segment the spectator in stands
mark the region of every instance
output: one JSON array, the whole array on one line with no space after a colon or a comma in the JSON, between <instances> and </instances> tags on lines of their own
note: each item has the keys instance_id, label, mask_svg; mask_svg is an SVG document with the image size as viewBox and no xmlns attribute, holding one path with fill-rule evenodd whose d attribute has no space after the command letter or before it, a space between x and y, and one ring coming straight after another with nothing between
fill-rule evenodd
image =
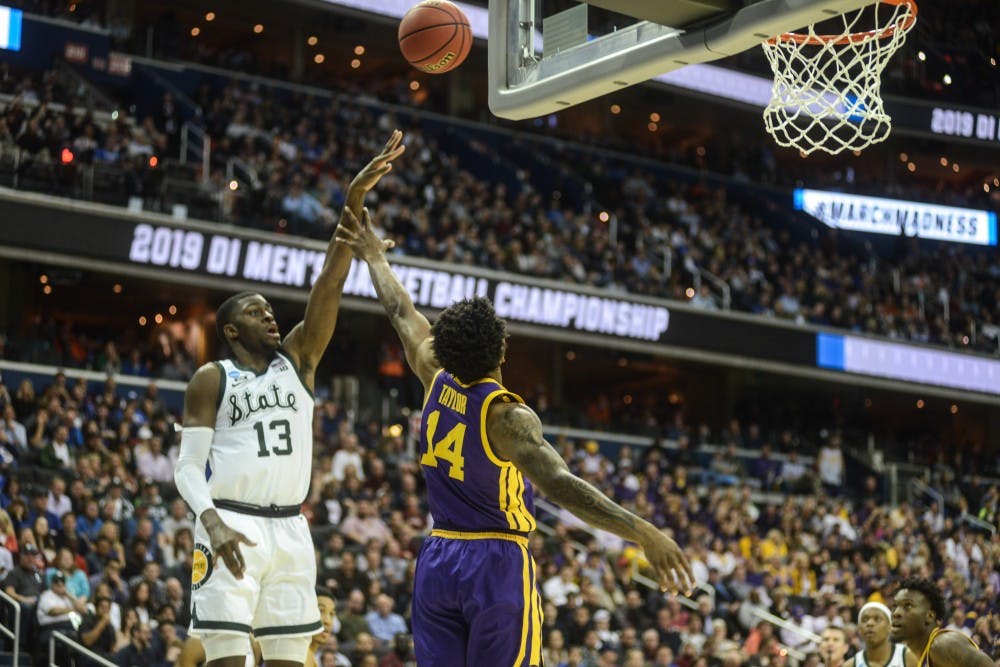
<instances>
[{"instance_id":1,"label":"spectator in stands","mask_svg":"<svg viewBox=\"0 0 1000 667\"><path fill-rule=\"evenodd\" d=\"M169 576L164 581L162 601L160 609L162 611L163 607L171 607L173 619L180 628L180 636L183 638L186 634L186 629L190 623L190 602L180 581L177 577Z\"/></svg>"},{"instance_id":2,"label":"spectator in stands","mask_svg":"<svg viewBox=\"0 0 1000 667\"><path fill-rule=\"evenodd\" d=\"M371 660L370 664L373 666L377 665L377 659L375 641L369 632L361 632L356 636L353 648L350 652L350 661L352 665L362 665L366 664L366 660Z\"/></svg>"},{"instance_id":3,"label":"spectator in stands","mask_svg":"<svg viewBox=\"0 0 1000 667\"><path fill-rule=\"evenodd\" d=\"M340 448L335 452L331 462L330 477L337 482L344 483L347 468L353 468L355 475L358 479L364 480L363 460L358 445L358 438L356 434L345 431L340 438Z\"/></svg>"},{"instance_id":4,"label":"spectator in stands","mask_svg":"<svg viewBox=\"0 0 1000 667\"><path fill-rule=\"evenodd\" d=\"M87 613L83 619L79 631L80 641L85 647L107 660L114 661L113 651L117 641L117 632L111 616L112 600L107 594L101 594L101 591L95 591L92 610ZM97 664L84 657L81 663L87 667Z\"/></svg>"},{"instance_id":5,"label":"spectator in stands","mask_svg":"<svg viewBox=\"0 0 1000 667\"><path fill-rule=\"evenodd\" d=\"M13 405L9 403L3 407L3 418L0 422L0 445L3 449L3 463L9 464L18 459L28 451L27 431L24 425L16 419L17 414Z\"/></svg>"},{"instance_id":6,"label":"spectator in stands","mask_svg":"<svg viewBox=\"0 0 1000 667\"><path fill-rule=\"evenodd\" d=\"M56 575L61 574L64 582L67 594L85 605L90 599L91 588L86 572L77 567L75 553L68 547L60 547L57 552L55 561L45 574L45 581L49 586Z\"/></svg>"},{"instance_id":7,"label":"spectator in stands","mask_svg":"<svg viewBox=\"0 0 1000 667\"><path fill-rule=\"evenodd\" d=\"M0 510L0 545L12 554L18 552L18 542L14 525L10 515L4 510Z\"/></svg>"},{"instance_id":8,"label":"spectator in stands","mask_svg":"<svg viewBox=\"0 0 1000 667\"><path fill-rule=\"evenodd\" d=\"M821 657L826 665L841 665L845 661L847 653L850 647L847 632L841 627L831 625L822 631L819 652Z\"/></svg>"},{"instance_id":9,"label":"spectator in stands","mask_svg":"<svg viewBox=\"0 0 1000 667\"><path fill-rule=\"evenodd\" d=\"M402 616L393 611L394 601L389 595L382 594L375 598L374 608L366 614L365 619L372 635L376 642L376 650L381 652L390 648L397 634L406 634L408 630L406 623Z\"/></svg>"},{"instance_id":10,"label":"spectator in stands","mask_svg":"<svg viewBox=\"0 0 1000 667\"><path fill-rule=\"evenodd\" d=\"M333 213L313 196L305 191L305 183L302 175L297 173L292 176L287 194L283 198L281 202L281 211L288 221L288 232L297 236L301 235L310 236L317 235L324 232L321 226L331 226L336 219Z\"/></svg>"},{"instance_id":11,"label":"spectator in stands","mask_svg":"<svg viewBox=\"0 0 1000 667\"><path fill-rule=\"evenodd\" d=\"M66 494L66 484L65 479L58 475L52 478L46 500L46 506L47 516L55 517L55 523L52 525L60 525L62 516L67 513L72 511L72 502Z\"/></svg>"},{"instance_id":12,"label":"spectator in stands","mask_svg":"<svg viewBox=\"0 0 1000 667\"><path fill-rule=\"evenodd\" d=\"M341 533L347 538L360 545L364 545L371 540L376 540L383 544L391 538L391 532L387 525L375 511L375 507L371 499L363 497L354 502L350 512L340 526Z\"/></svg>"},{"instance_id":13,"label":"spectator in stands","mask_svg":"<svg viewBox=\"0 0 1000 667\"><path fill-rule=\"evenodd\" d=\"M149 625L151 620L155 619L155 607L151 595L151 588L148 582L144 579L140 579L133 585L130 584L130 594L127 603L128 609L135 611L138 617L139 623L145 625Z\"/></svg>"},{"instance_id":14,"label":"spectator in stands","mask_svg":"<svg viewBox=\"0 0 1000 667\"><path fill-rule=\"evenodd\" d=\"M72 638L76 636L76 630L82 619L82 615L86 613L86 601L78 599L67 591L65 575L58 570L51 578L50 587L42 592L39 597L37 607L37 618L39 626L39 634L37 640L43 650L47 650L49 638L53 632L61 632ZM57 648L57 656L61 653ZM65 649L64 645L60 648Z\"/></svg>"},{"instance_id":15,"label":"spectator in stands","mask_svg":"<svg viewBox=\"0 0 1000 667\"><path fill-rule=\"evenodd\" d=\"M173 463L163 451L163 442L162 437L153 434L149 427L144 427L140 429L140 440L136 447L134 455L135 459L136 469L139 475L160 484L169 484L173 478Z\"/></svg>"},{"instance_id":16,"label":"spectator in stands","mask_svg":"<svg viewBox=\"0 0 1000 667\"><path fill-rule=\"evenodd\" d=\"M113 557L109 540L103 536L98 539L96 545L95 558L87 560L92 564L88 570L95 573L90 578L91 589L95 589L102 584L107 585L115 602L120 605L125 605L129 599L130 593L128 585L121 575L122 567L119 560Z\"/></svg>"},{"instance_id":17,"label":"spectator in stands","mask_svg":"<svg viewBox=\"0 0 1000 667\"><path fill-rule=\"evenodd\" d=\"M813 491L812 484L812 479L809 475L806 465L799 461L798 451L794 449L788 453L788 458L781 464L780 482L782 490L787 493L797 494L802 493L809 493Z\"/></svg>"},{"instance_id":18,"label":"spectator in stands","mask_svg":"<svg viewBox=\"0 0 1000 667\"><path fill-rule=\"evenodd\" d=\"M318 667L351 667L351 662L347 656L339 652L339 648L336 636L333 636L328 643L322 649L319 654Z\"/></svg>"},{"instance_id":19,"label":"spectator in stands","mask_svg":"<svg viewBox=\"0 0 1000 667\"><path fill-rule=\"evenodd\" d=\"M92 549L96 541L104 522L100 517L98 501L93 498L87 498L84 503L83 512L77 519L77 533L87 546Z\"/></svg>"},{"instance_id":20,"label":"spectator in stands","mask_svg":"<svg viewBox=\"0 0 1000 667\"><path fill-rule=\"evenodd\" d=\"M6 577L3 582L4 591L22 606L22 630L26 618L29 628L35 605L43 587L43 581L38 569L39 558L39 552L36 546L30 542L21 545L18 555L18 565ZM28 636L22 632L22 636Z\"/></svg>"},{"instance_id":21,"label":"spectator in stands","mask_svg":"<svg viewBox=\"0 0 1000 667\"><path fill-rule=\"evenodd\" d=\"M34 518L30 531L33 541L38 548L43 561L43 565L47 565L54 562L56 556L57 546L55 542L55 531L50 527L51 525L48 519L45 515L40 513ZM44 500L39 503L44 505ZM44 497L44 491L42 491L42 497Z\"/></svg>"},{"instance_id":22,"label":"spectator in stands","mask_svg":"<svg viewBox=\"0 0 1000 667\"><path fill-rule=\"evenodd\" d=\"M839 494L844 483L845 463L843 452L841 448L842 441L839 433L832 433L825 444L820 450L817 463L820 480L826 493L835 496Z\"/></svg>"},{"instance_id":23,"label":"spectator in stands","mask_svg":"<svg viewBox=\"0 0 1000 667\"><path fill-rule=\"evenodd\" d=\"M178 531L185 528L193 532L194 526L193 520L191 514L182 498L176 497L170 504L169 515L161 521L161 528L164 534L173 541L174 537Z\"/></svg>"},{"instance_id":24,"label":"spectator in stands","mask_svg":"<svg viewBox=\"0 0 1000 667\"><path fill-rule=\"evenodd\" d=\"M353 589L348 593L346 607L339 617L341 629L338 636L345 644L355 642L360 634L371 633L366 616L365 601L365 596L361 589Z\"/></svg>"},{"instance_id":25,"label":"spectator in stands","mask_svg":"<svg viewBox=\"0 0 1000 667\"><path fill-rule=\"evenodd\" d=\"M152 631L148 623L135 621L128 628L128 643L115 654L115 663L122 667L128 667L148 665L155 665L158 661L156 651L152 644Z\"/></svg>"},{"instance_id":26,"label":"spectator in stands","mask_svg":"<svg viewBox=\"0 0 1000 667\"><path fill-rule=\"evenodd\" d=\"M779 479L781 467L781 463L773 459L771 455L771 448L770 444L765 444L760 451L759 455L753 462L751 468L752 474L760 483L762 489L766 490L770 490L774 489Z\"/></svg>"},{"instance_id":27,"label":"spectator in stands","mask_svg":"<svg viewBox=\"0 0 1000 667\"><path fill-rule=\"evenodd\" d=\"M545 639L545 645L542 651L542 664L559 666L565 664L568 660L568 655L563 634L561 630L556 628L549 631Z\"/></svg>"},{"instance_id":28,"label":"spectator in stands","mask_svg":"<svg viewBox=\"0 0 1000 667\"><path fill-rule=\"evenodd\" d=\"M42 467L54 470L62 470L71 471L75 465L74 456L68 441L69 433L67 426L60 424L55 427L52 439L41 448L39 463Z\"/></svg>"}]
</instances>

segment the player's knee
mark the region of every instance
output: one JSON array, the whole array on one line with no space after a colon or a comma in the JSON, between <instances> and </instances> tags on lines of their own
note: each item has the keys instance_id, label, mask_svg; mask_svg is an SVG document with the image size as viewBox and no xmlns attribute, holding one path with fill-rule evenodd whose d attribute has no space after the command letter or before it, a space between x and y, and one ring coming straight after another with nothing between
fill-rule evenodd
<instances>
[{"instance_id":1,"label":"player's knee","mask_svg":"<svg viewBox=\"0 0 1000 667\"><path fill-rule=\"evenodd\" d=\"M300 637L262 637L258 638L263 659L267 662L278 661L303 662L307 654L311 640L310 635Z\"/></svg>"},{"instance_id":2,"label":"player's knee","mask_svg":"<svg viewBox=\"0 0 1000 667\"><path fill-rule=\"evenodd\" d=\"M251 653L251 646L248 635L221 633L210 633L200 637L205 653L206 664L223 658L239 656L244 658Z\"/></svg>"}]
</instances>

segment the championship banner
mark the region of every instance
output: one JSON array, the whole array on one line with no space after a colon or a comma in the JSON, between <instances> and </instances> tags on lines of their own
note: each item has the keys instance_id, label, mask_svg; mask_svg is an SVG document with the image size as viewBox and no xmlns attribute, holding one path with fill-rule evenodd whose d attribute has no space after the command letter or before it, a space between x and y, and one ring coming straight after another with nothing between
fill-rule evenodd
<instances>
[{"instance_id":1,"label":"championship banner","mask_svg":"<svg viewBox=\"0 0 1000 667\"><path fill-rule=\"evenodd\" d=\"M391 256L392 266L418 307L439 310L470 296L489 296L500 315L513 324L522 323L552 338L578 343L580 333L616 340L689 349L815 367L814 334L801 328L748 315L713 312L621 292L574 286L567 283L401 256ZM118 210L115 215L99 215L93 205L75 203L69 206L33 205L0 197L0 219L31 222L0 225L0 246L11 248L16 259L24 254L16 249L31 249L71 258L78 264L82 257L134 268L145 267L161 281L183 275L204 276L204 287L212 288L212 277L245 284L244 289L263 289L267 285L301 290L303 298L322 269L327 245L319 241L283 236L222 225L175 221L160 215L137 215ZM355 260L345 285L344 295L374 301L376 297L366 266Z\"/></svg>"}]
</instances>

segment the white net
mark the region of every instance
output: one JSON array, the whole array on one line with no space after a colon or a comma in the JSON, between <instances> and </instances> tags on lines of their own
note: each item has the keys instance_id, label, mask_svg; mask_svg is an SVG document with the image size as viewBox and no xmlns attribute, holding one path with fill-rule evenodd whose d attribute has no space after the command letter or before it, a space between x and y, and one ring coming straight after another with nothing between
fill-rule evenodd
<instances>
[{"instance_id":1,"label":"white net","mask_svg":"<svg viewBox=\"0 0 1000 667\"><path fill-rule=\"evenodd\" d=\"M902 44L916 17L917 6L909 0L887 0L818 25L809 26L808 32L784 34L764 43L763 47L774 72L775 77L771 100L764 112L765 127L779 145L796 148L806 154L819 150L834 154L847 150L858 151L887 137L891 128L891 118L884 111L880 90L882 73L889 59ZM821 30L834 23L833 29Z\"/></svg>"}]
</instances>

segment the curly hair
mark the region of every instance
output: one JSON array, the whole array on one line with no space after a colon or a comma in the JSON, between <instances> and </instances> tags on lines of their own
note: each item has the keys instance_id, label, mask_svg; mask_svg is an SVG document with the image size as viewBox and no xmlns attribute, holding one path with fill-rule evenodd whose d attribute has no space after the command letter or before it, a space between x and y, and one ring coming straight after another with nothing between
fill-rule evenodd
<instances>
[{"instance_id":1,"label":"curly hair","mask_svg":"<svg viewBox=\"0 0 1000 667\"><path fill-rule=\"evenodd\" d=\"M507 335L505 322L497 315L489 299L480 297L459 301L443 311L432 326L434 353L444 369L465 384L481 379L499 366L503 357L505 342Z\"/></svg>"},{"instance_id":2,"label":"curly hair","mask_svg":"<svg viewBox=\"0 0 1000 667\"><path fill-rule=\"evenodd\" d=\"M933 581L924 578L912 577L901 581L897 590L901 590L905 589L918 592L924 596L928 603L937 621L943 620L947 615L946 603L942 594Z\"/></svg>"},{"instance_id":3,"label":"curly hair","mask_svg":"<svg viewBox=\"0 0 1000 667\"><path fill-rule=\"evenodd\" d=\"M224 332L225 325L231 322L235 315L240 301L246 297L256 295L258 292L250 291L243 291L227 298L219 307L216 312L216 332L220 342L228 344L229 342Z\"/></svg>"}]
</instances>

